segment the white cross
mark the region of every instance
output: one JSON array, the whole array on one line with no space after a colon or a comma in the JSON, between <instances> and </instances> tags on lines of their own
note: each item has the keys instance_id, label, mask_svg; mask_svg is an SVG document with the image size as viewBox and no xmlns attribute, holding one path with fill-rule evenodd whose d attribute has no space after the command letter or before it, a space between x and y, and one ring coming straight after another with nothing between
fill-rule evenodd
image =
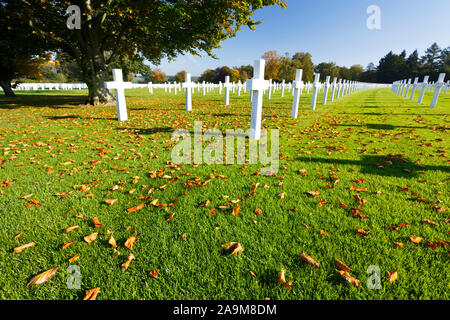
<instances>
[{"instance_id":1,"label":"white cross","mask_svg":"<svg viewBox=\"0 0 450 320\"><path fill-rule=\"evenodd\" d=\"M419 96L418 103L420 103L420 105L423 101L424 95L426 91L428 85L429 75L425 76L423 81L420 86L421 88L421 92Z\"/></svg>"},{"instance_id":2,"label":"white cross","mask_svg":"<svg viewBox=\"0 0 450 320\"><path fill-rule=\"evenodd\" d=\"M261 59L255 61L254 66L254 77L246 82L247 89L251 91L252 99L251 123L250 134L250 139L259 140L261 136L262 105L263 103L263 94L264 90L268 89L269 85L269 81L264 80L265 60Z\"/></svg>"},{"instance_id":3,"label":"white cross","mask_svg":"<svg viewBox=\"0 0 450 320\"><path fill-rule=\"evenodd\" d=\"M311 106L311 110L315 110L316 106L316 104L319 88L320 90L320 75L319 73L315 73L315 76L313 85L313 89Z\"/></svg>"},{"instance_id":4,"label":"white cross","mask_svg":"<svg viewBox=\"0 0 450 320\"><path fill-rule=\"evenodd\" d=\"M418 83L419 77L415 77L414 82L412 86L412 92L411 90L410 100L412 101L414 97L415 91L417 87Z\"/></svg>"},{"instance_id":5,"label":"white cross","mask_svg":"<svg viewBox=\"0 0 450 320\"><path fill-rule=\"evenodd\" d=\"M402 97L406 98L408 94L409 90L410 86L411 88L412 79L410 79L412 78L408 79L408 81L405 87L405 88L404 96Z\"/></svg>"},{"instance_id":6,"label":"white cross","mask_svg":"<svg viewBox=\"0 0 450 320\"><path fill-rule=\"evenodd\" d=\"M336 96L334 97L337 99L339 98L340 92L342 85L342 79L339 79L338 83L337 84Z\"/></svg>"},{"instance_id":7,"label":"white cross","mask_svg":"<svg viewBox=\"0 0 450 320\"><path fill-rule=\"evenodd\" d=\"M115 89L116 93L116 100L118 117L118 121L124 121L128 120L127 113L125 94L124 90L132 87L131 82L123 82L123 77L121 69L112 69L114 81L112 82L105 82L105 89Z\"/></svg>"},{"instance_id":8,"label":"white cross","mask_svg":"<svg viewBox=\"0 0 450 320\"><path fill-rule=\"evenodd\" d=\"M295 80L292 84L293 91L294 95L292 107L291 118L297 119L298 115L299 99L301 94L304 87L304 83L302 81L302 76L303 70L301 69L297 69L296 71L296 75Z\"/></svg>"},{"instance_id":9,"label":"white cross","mask_svg":"<svg viewBox=\"0 0 450 320\"><path fill-rule=\"evenodd\" d=\"M269 101L271 98L272 80L273 79L269 79L268 95L268 97Z\"/></svg>"},{"instance_id":10,"label":"white cross","mask_svg":"<svg viewBox=\"0 0 450 320\"><path fill-rule=\"evenodd\" d=\"M150 94L153 94L153 87L152 82L150 82L147 84L148 88Z\"/></svg>"},{"instance_id":11,"label":"white cross","mask_svg":"<svg viewBox=\"0 0 450 320\"><path fill-rule=\"evenodd\" d=\"M326 79L324 86L324 90L323 105L326 105L328 96L328 90L330 86L330 76L327 76Z\"/></svg>"},{"instance_id":12,"label":"white cross","mask_svg":"<svg viewBox=\"0 0 450 320\"><path fill-rule=\"evenodd\" d=\"M186 72L185 81L186 82L182 83L182 88L186 89L185 90L185 96L186 100L185 101L186 107L186 111L192 111L192 91L195 86L195 84L191 82L191 74L187 73Z\"/></svg>"},{"instance_id":13,"label":"white cross","mask_svg":"<svg viewBox=\"0 0 450 320\"><path fill-rule=\"evenodd\" d=\"M241 92L242 86L240 79L238 82L238 96L241 96Z\"/></svg>"},{"instance_id":14,"label":"white cross","mask_svg":"<svg viewBox=\"0 0 450 320\"><path fill-rule=\"evenodd\" d=\"M286 84L285 85L285 80L282 80L281 87L281 97L284 97L284 93Z\"/></svg>"},{"instance_id":15,"label":"white cross","mask_svg":"<svg viewBox=\"0 0 450 320\"><path fill-rule=\"evenodd\" d=\"M439 76L438 81L435 83L434 88L434 93L432 101L430 106L431 108L435 108L437 105L438 100L441 90L445 85L444 80L446 75L445 73L441 73Z\"/></svg>"},{"instance_id":16,"label":"white cross","mask_svg":"<svg viewBox=\"0 0 450 320\"><path fill-rule=\"evenodd\" d=\"M340 97L342 98L344 96L345 88L346 90L347 80L343 80L342 85L341 83L341 88Z\"/></svg>"},{"instance_id":17,"label":"white cross","mask_svg":"<svg viewBox=\"0 0 450 320\"><path fill-rule=\"evenodd\" d=\"M332 91L330 101L333 102L335 97L335 93L337 85L337 77L334 77L332 85Z\"/></svg>"},{"instance_id":18,"label":"white cross","mask_svg":"<svg viewBox=\"0 0 450 320\"><path fill-rule=\"evenodd\" d=\"M224 82L223 86L225 89L225 105L229 105L230 103L230 89L232 85L230 82L230 76L226 76L225 79L225 84Z\"/></svg>"}]
</instances>

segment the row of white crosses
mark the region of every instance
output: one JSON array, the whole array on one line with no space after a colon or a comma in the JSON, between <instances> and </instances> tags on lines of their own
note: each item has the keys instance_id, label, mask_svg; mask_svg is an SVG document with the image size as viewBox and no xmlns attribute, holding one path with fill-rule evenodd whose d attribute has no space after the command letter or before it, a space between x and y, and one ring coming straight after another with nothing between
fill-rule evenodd
<instances>
[{"instance_id":1,"label":"row of white crosses","mask_svg":"<svg viewBox=\"0 0 450 320\"><path fill-rule=\"evenodd\" d=\"M19 83L15 89L17 91L21 90L25 91L50 90L76 90L87 89L87 85L84 83ZM1 91L1 86L0 89Z\"/></svg>"},{"instance_id":2,"label":"row of white crosses","mask_svg":"<svg viewBox=\"0 0 450 320\"><path fill-rule=\"evenodd\" d=\"M430 107L434 109L437 105L440 93L443 88L446 94L450 85L450 81L444 82L446 73L440 73L439 77L437 82L433 84L428 83L429 76L425 76L422 83L419 83L419 79L417 76L412 84L412 79L397 81L392 84L392 91L404 98L408 98L409 89L412 89L409 98L412 101L414 98L415 92L417 89L421 89L419 96L418 103L422 103L426 91L434 89L434 92Z\"/></svg>"},{"instance_id":3,"label":"row of white crosses","mask_svg":"<svg viewBox=\"0 0 450 320\"><path fill-rule=\"evenodd\" d=\"M251 114L250 139L259 140L261 136L261 123L262 117L263 95L266 90L272 90L270 81L264 79L265 60L260 59L255 61L254 72L254 77L246 82L246 87L238 83L237 90L250 90L251 102ZM327 104L328 90L332 88L330 100L336 99L359 90L375 88L380 86L375 84L366 84L342 80L337 81L336 77L331 85L329 76L324 84L319 83L320 74L315 74L313 83L310 87L313 91L312 96L311 109L315 110L319 91L323 88L324 92L323 104ZM117 112L119 121L124 121L128 120L127 113L125 95L125 89L137 87L131 83L123 81L122 69L113 69L113 75L114 81L105 83L105 88L115 90L116 94ZM293 95L292 112L291 117L295 119L298 115L299 99L305 86L302 80L302 69L297 69L295 81L290 85ZM165 90L178 89L185 89L186 111L192 111L192 93L195 89L199 89L199 85L191 82L191 75L187 72L185 82L179 85L163 86ZM230 77L226 76L224 84L219 84L219 88L225 88L225 99L224 104L229 106L230 100L230 91L233 90L233 85L230 81ZM149 83L147 86L151 94L155 85ZM202 86L205 92L206 85L204 82ZM283 91L283 83L280 87Z\"/></svg>"}]
</instances>

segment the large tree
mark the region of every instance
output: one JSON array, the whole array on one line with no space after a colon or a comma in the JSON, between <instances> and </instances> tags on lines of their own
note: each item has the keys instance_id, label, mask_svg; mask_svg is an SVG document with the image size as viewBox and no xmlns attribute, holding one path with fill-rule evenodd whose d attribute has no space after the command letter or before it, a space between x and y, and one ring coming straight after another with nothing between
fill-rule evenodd
<instances>
[{"instance_id":1,"label":"large tree","mask_svg":"<svg viewBox=\"0 0 450 320\"><path fill-rule=\"evenodd\" d=\"M199 54L203 52L213 56L212 50L219 47L221 41L234 36L245 25L252 29L260 22L254 20L254 11L263 7L273 5L287 6L283 0L129 0L1 0L6 6L19 5L12 12L23 21L28 21L35 35L47 40L56 48L61 49L75 59L83 72L83 77L89 88L89 96L91 103L105 102L113 99L110 92L104 88L104 81L109 78L108 67L118 56L135 54L137 51L151 62L157 64L164 57L172 58L183 53ZM65 10L71 5L77 5L81 10L81 28L70 30L66 24L69 16Z\"/></svg>"},{"instance_id":2,"label":"large tree","mask_svg":"<svg viewBox=\"0 0 450 320\"><path fill-rule=\"evenodd\" d=\"M3 0L0 3L0 84L5 95L11 97L15 96L12 88L17 84L12 84L12 81L21 77L31 77L38 78L42 76L40 72L40 66L45 60L37 55L43 55L46 48L46 42L41 40L33 34L27 23L14 16L9 9L17 9L16 5L8 8L4 5Z\"/></svg>"}]
</instances>

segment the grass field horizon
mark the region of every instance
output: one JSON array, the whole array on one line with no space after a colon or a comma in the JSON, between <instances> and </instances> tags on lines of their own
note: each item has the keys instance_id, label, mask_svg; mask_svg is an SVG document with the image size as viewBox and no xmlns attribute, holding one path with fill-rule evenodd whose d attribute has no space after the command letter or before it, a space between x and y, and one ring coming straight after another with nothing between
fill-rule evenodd
<instances>
[{"instance_id":1,"label":"grass field horizon","mask_svg":"<svg viewBox=\"0 0 450 320\"><path fill-rule=\"evenodd\" d=\"M427 92L423 104L409 101L384 88L358 92L326 105L318 104L315 111L310 110L311 94L302 93L298 119L290 119L292 96L288 91L282 99L278 90L270 100L264 97L262 126L266 129L280 129L280 171L274 176L257 175L262 165L171 165L172 132L178 129L193 130L194 121L203 121L203 129L249 129L251 110L248 91L240 97L231 93L231 106L225 106L217 90L204 96L199 92L193 93L193 112L184 111L184 92L173 95L158 89L151 96L146 89L126 90L129 121L118 123L115 106L84 106L87 90L20 92L17 98L0 97L0 269L0 299L82 299L87 289L101 287L98 299L308 299L450 299L450 272L448 213L450 168L448 158L449 136L450 94L441 93L437 109L428 108L433 92ZM336 271L336 259L351 267L350 274L361 281L360 288L348 283ZM67 289L67 279L72 275L66 270L72 264L81 269L81 289ZM369 266L378 266L381 271L381 289L367 289ZM59 270L49 282L40 285L26 286L34 276L57 266ZM245 250L234 257L220 246L233 241L240 242ZM278 283L278 272L285 269L286 280L294 282L289 290ZM299 257L304 252L321 265L315 269ZM131 250L123 245L133 233L138 239ZM37 244L19 253L13 253L14 248L30 242ZM97 231L99 237L89 245L82 238ZM398 271L398 279L391 284L386 277L386 272ZM131 252L135 257L126 271L121 267ZM108 243L110 230L117 242L116 251ZM96 228L91 217L97 217L103 226ZM424 238L419 244L412 243L411 236ZM239 215L231 214L237 203L240 207ZM134 212L126 210L143 204L143 208ZM356 233L356 229L370 231L366 236ZM76 225L80 227L66 234L66 228ZM72 241L72 245L62 251L62 245ZM77 254L79 259L71 263L67 261ZM105 199L118 199L112 206ZM156 278L149 273L160 270Z\"/></svg>"}]
</instances>

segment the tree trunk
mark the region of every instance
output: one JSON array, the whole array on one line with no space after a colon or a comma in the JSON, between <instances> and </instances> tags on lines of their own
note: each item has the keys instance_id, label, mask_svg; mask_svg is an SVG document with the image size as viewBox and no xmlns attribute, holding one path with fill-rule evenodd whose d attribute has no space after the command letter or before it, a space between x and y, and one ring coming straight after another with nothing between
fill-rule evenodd
<instances>
[{"instance_id":1,"label":"tree trunk","mask_svg":"<svg viewBox=\"0 0 450 320\"><path fill-rule=\"evenodd\" d=\"M105 81L109 76L107 73L108 68L105 62L104 54L101 50L97 49L96 45L89 45L82 48L83 53L80 61L83 77L88 87L89 93L89 104L95 105L113 103L115 99L111 92L104 87Z\"/></svg>"},{"instance_id":2,"label":"tree trunk","mask_svg":"<svg viewBox=\"0 0 450 320\"><path fill-rule=\"evenodd\" d=\"M14 97L16 96L12 89L11 82L8 80L1 80L0 83L0 85L2 88L6 97Z\"/></svg>"},{"instance_id":3,"label":"tree trunk","mask_svg":"<svg viewBox=\"0 0 450 320\"><path fill-rule=\"evenodd\" d=\"M89 76L86 79L86 83L88 87L89 93L89 103L93 105L97 105L105 103L105 104L109 103L113 103L115 98L109 90L104 87L105 78L103 74L105 72L89 72Z\"/></svg>"}]
</instances>

